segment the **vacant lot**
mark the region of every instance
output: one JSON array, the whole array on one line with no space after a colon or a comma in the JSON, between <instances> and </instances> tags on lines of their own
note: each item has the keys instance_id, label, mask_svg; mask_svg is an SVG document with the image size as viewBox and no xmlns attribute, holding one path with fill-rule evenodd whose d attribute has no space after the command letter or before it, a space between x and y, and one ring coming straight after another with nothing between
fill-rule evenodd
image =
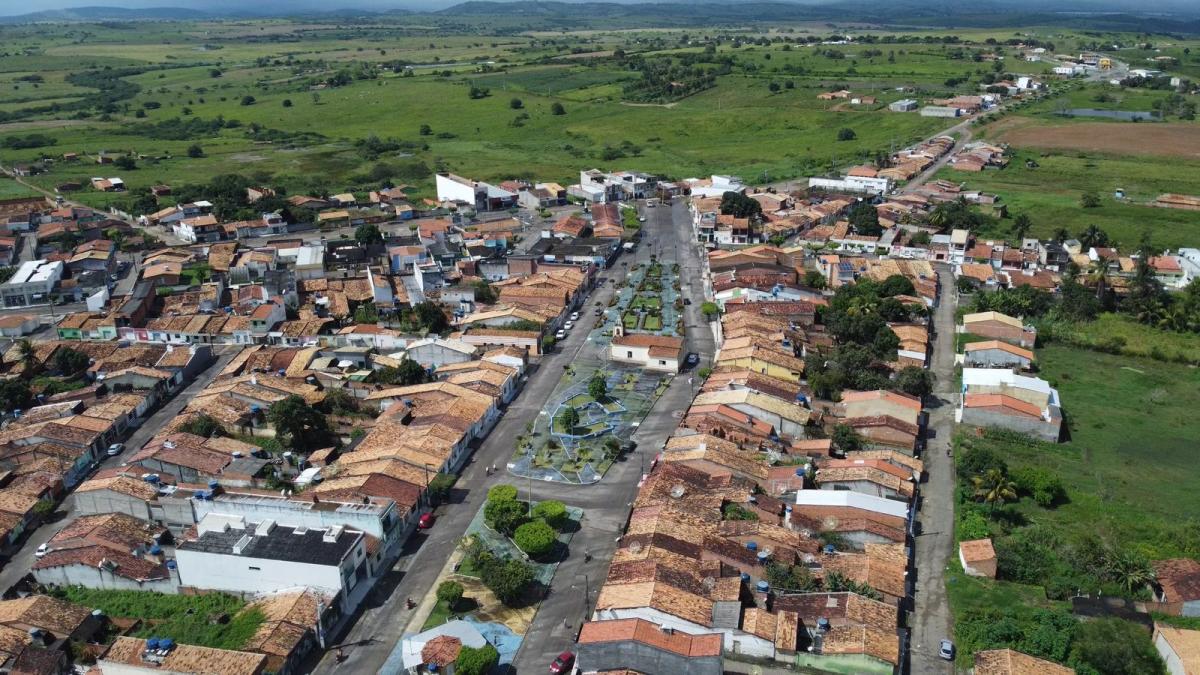
<instances>
[{"instance_id":1,"label":"vacant lot","mask_svg":"<svg viewBox=\"0 0 1200 675\"><path fill-rule=\"evenodd\" d=\"M1147 155L1200 159L1200 126L1188 123L1078 122L1046 123L1028 119L1012 117L999 123L993 129L995 139L1018 147L1073 150L1128 155Z\"/></svg>"}]
</instances>

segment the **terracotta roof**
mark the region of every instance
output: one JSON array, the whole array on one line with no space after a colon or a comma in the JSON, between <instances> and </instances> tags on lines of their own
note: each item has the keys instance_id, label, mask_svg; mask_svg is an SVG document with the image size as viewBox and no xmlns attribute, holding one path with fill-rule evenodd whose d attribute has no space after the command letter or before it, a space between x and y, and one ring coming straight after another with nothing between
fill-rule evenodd
<instances>
[{"instance_id":1,"label":"terracotta roof","mask_svg":"<svg viewBox=\"0 0 1200 675\"><path fill-rule=\"evenodd\" d=\"M19 599L0 601L0 624L18 627L30 626L42 628L59 637L69 636L92 614L90 609L70 602L42 595L34 595Z\"/></svg>"},{"instance_id":2,"label":"terracotta roof","mask_svg":"<svg viewBox=\"0 0 1200 675\"><path fill-rule=\"evenodd\" d=\"M693 635L681 631L665 632L661 626L645 620L636 618L605 621L590 621L583 625L577 641L580 645L606 642L635 641L654 648L686 657L718 656L722 650L722 637L720 633Z\"/></svg>"},{"instance_id":3,"label":"terracotta roof","mask_svg":"<svg viewBox=\"0 0 1200 675\"><path fill-rule=\"evenodd\" d=\"M1023 324L1019 319L994 311L990 311L963 315L962 322L964 326L972 323L986 321L995 321L1019 328L1023 328Z\"/></svg>"},{"instance_id":4,"label":"terracotta roof","mask_svg":"<svg viewBox=\"0 0 1200 675\"><path fill-rule=\"evenodd\" d=\"M1052 662L1009 649L976 651L974 658L974 675L1073 675L1076 670Z\"/></svg>"},{"instance_id":5,"label":"terracotta roof","mask_svg":"<svg viewBox=\"0 0 1200 675\"><path fill-rule=\"evenodd\" d=\"M1200 599L1200 562L1189 558L1178 558L1158 561L1154 563L1157 581L1165 596L1165 602L1187 602Z\"/></svg>"},{"instance_id":6,"label":"terracotta roof","mask_svg":"<svg viewBox=\"0 0 1200 675\"><path fill-rule=\"evenodd\" d=\"M435 664L444 667L455 662L462 648L462 643L459 638L448 635L439 635L429 640L422 649L421 654L422 661L427 664Z\"/></svg>"},{"instance_id":7,"label":"terracotta roof","mask_svg":"<svg viewBox=\"0 0 1200 675\"><path fill-rule=\"evenodd\" d=\"M978 408L989 407L1002 408L1012 413L1042 419L1042 410L1035 405L1008 395L1000 394L967 393L964 398L963 408Z\"/></svg>"},{"instance_id":8,"label":"terracotta roof","mask_svg":"<svg viewBox=\"0 0 1200 675\"><path fill-rule=\"evenodd\" d=\"M965 344L964 351L968 352L993 349L997 349L1032 361L1034 357L1034 352L997 340L989 340Z\"/></svg>"},{"instance_id":9,"label":"terracotta roof","mask_svg":"<svg viewBox=\"0 0 1200 675\"><path fill-rule=\"evenodd\" d=\"M165 671L184 673L203 673L207 675L259 675L266 665L267 657L262 654L179 644L162 660L161 669ZM144 639L120 636L102 656L100 660L140 667L145 667L141 657L147 643Z\"/></svg>"},{"instance_id":10,"label":"terracotta roof","mask_svg":"<svg viewBox=\"0 0 1200 675\"><path fill-rule=\"evenodd\" d=\"M996 559L996 554L991 539L974 540L964 541L960 543L960 551L963 558L968 562L980 562L992 560Z\"/></svg>"},{"instance_id":11,"label":"terracotta roof","mask_svg":"<svg viewBox=\"0 0 1200 675\"><path fill-rule=\"evenodd\" d=\"M842 402L851 402L884 400L898 404L919 412L922 407L921 401L914 397L899 393L886 390L874 390L870 391L858 391L844 392L842 395Z\"/></svg>"}]
</instances>

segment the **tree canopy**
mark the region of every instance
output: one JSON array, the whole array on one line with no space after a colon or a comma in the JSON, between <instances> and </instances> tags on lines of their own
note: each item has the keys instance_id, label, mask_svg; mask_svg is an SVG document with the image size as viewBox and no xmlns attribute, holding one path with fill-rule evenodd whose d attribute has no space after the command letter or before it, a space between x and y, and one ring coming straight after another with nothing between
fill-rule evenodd
<instances>
[{"instance_id":1,"label":"tree canopy","mask_svg":"<svg viewBox=\"0 0 1200 675\"><path fill-rule=\"evenodd\" d=\"M331 444L331 435L328 423L324 415L308 404L299 395L291 395L286 398L271 405L268 411L267 417L279 435L286 437L291 448L305 453Z\"/></svg>"},{"instance_id":2,"label":"tree canopy","mask_svg":"<svg viewBox=\"0 0 1200 675\"><path fill-rule=\"evenodd\" d=\"M720 212L725 215L731 215L738 218L754 218L760 216L762 211L761 204L756 200L739 192L729 191L723 194L720 206Z\"/></svg>"}]
</instances>

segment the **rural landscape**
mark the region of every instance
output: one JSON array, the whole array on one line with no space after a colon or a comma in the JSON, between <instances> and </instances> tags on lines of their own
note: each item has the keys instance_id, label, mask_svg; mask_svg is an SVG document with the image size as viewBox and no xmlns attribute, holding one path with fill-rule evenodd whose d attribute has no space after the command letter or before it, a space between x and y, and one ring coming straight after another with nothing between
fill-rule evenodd
<instances>
[{"instance_id":1,"label":"rural landscape","mask_svg":"<svg viewBox=\"0 0 1200 675\"><path fill-rule=\"evenodd\" d=\"M647 3L471 2L455 5L207 6L183 1L93 8L66 1L0 10L0 670L25 673L555 673L923 673L1127 675L1200 673L1200 145L1200 12L1185 2L1150 6L1078 0L1051 11L1020 0L982 7L824 2Z\"/></svg>"}]
</instances>

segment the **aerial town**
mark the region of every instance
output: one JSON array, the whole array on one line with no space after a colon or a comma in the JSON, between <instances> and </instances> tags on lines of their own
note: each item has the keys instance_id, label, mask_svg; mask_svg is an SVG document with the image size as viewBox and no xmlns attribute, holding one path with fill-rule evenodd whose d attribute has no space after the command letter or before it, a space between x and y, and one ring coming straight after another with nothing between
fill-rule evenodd
<instances>
[{"instance_id":1,"label":"aerial town","mask_svg":"<svg viewBox=\"0 0 1200 675\"><path fill-rule=\"evenodd\" d=\"M1200 378L1200 185L1191 169L1195 88L1171 69L1200 60L1171 42L1167 58L1147 45L1057 49L1043 39L979 36L950 60L977 63L986 80L880 87L818 75L758 88L839 120L825 143L835 150L790 178L715 155L671 173L627 142L592 156L572 148L569 181L550 158L500 170L438 159L405 181L383 162L361 181L308 171L307 184L237 166L304 151L317 132L215 125L212 139L195 129L224 84L194 89L163 66L159 95L198 98L145 135L193 144L172 156L119 151L104 126L106 150L69 135L92 116L9 121L0 105L1 136L46 127L63 139L12 135L0 147L0 673L51 675L432 673L855 674L1200 673L1200 537L1192 479ZM713 29L678 49L800 51L835 63L877 41L912 69L929 65L918 44L960 45L959 37L769 38L732 44ZM404 65L307 85L277 107L338 105L339 89L439 77ZM669 71L679 98L629 106L688 105L735 76ZM412 163L425 148L372 134L349 145L362 157ZM541 113L530 91L506 103L517 127L575 113L576 98ZM114 64L102 85L116 115L141 120L163 104L118 108L120 83L148 76ZM1092 122L1079 101L1145 106L1153 89L1157 116ZM869 131L864 116L909 128L875 151L836 152ZM1135 157L1140 143L1181 144L1182 178ZM220 156L218 171L185 181L155 166L208 160ZM14 87L72 85L74 74L13 76ZM617 52L578 52L593 64L567 67L589 87L614 86L582 77ZM465 135L434 118L418 132L435 144ZM1135 129L1141 140L1083 140L1101 126ZM643 48L648 38L610 35L596 47ZM452 62L437 62L487 76L504 61ZM884 51L867 49L847 72L882 65ZM214 83L236 77L227 62L200 74ZM247 70L292 67L262 55ZM27 46L3 59L52 58ZM1079 133L1067 148L1043 132ZM491 95L471 84L470 101Z\"/></svg>"}]
</instances>

